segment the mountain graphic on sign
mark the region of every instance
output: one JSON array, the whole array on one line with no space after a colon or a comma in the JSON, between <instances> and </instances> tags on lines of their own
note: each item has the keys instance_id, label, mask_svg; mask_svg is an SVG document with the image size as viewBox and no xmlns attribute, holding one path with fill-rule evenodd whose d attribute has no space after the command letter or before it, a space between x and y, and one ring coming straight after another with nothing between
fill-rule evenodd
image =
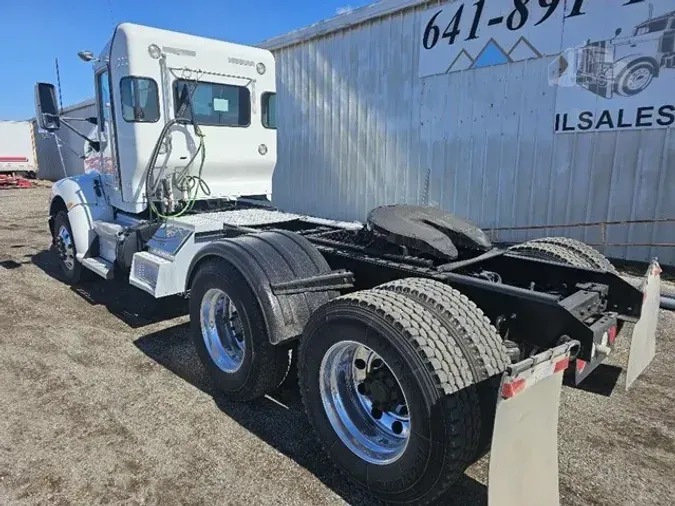
<instances>
[{"instance_id":1,"label":"mountain graphic on sign","mask_svg":"<svg viewBox=\"0 0 675 506\"><path fill-rule=\"evenodd\" d=\"M478 68L496 65L506 64L512 61L508 55L503 49L492 37L486 44L474 61L473 68Z\"/></svg>"},{"instance_id":2,"label":"mountain graphic on sign","mask_svg":"<svg viewBox=\"0 0 675 506\"><path fill-rule=\"evenodd\" d=\"M521 36L511 49L508 54L512 61L518 61L542 57L542 55L528 40Z\"/></svg>"},{"instance_id":3,"label":"mountain graphic on sign","mask_svg":"<svg viewBox=\"0 0 675 506\"><path fill-rule=\"evenodd\" d=\"M469 69L473 65L474 61L471 57L466 50L462 49L459 53L455 59L448 68L447 72L453 72L465 70Z\"/></svg>"}]
</instances>

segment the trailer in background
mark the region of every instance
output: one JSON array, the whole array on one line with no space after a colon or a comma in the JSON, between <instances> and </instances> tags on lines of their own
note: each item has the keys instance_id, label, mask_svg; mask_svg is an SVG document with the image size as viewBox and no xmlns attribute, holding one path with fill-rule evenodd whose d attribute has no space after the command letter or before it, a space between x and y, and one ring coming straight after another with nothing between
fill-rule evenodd
<instances>
[{"instance_id":1,"label":"trailer in background","mask_svg":"<svg viewBox=\"0 0 675 506\"><path fill-rule=\"evenodd\" d=\"M37 161L35 139L33 124L29 121L0 121L0 174L6 177L21 176L25 176L34 177L37 172Z\"/></svg>"}]
</instances>

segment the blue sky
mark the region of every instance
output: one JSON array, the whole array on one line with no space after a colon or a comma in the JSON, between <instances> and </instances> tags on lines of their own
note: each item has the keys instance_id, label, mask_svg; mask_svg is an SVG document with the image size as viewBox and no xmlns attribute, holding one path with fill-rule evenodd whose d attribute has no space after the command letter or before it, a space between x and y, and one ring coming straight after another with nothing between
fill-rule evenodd
<instances>
[{"instance_id":1,"label":"blue sky","mask_svg":"<svg viewBox=\"0 0 675 506\"><path fill-rule=\"evenodd\" d=\"M142 24L245 44L252 44L273 36L282 34L332 16L340 9L365 5L372 2L365 0L238 0L123 0L0 0L0 120L23 120L34 116L33 95L34 83L38 81L56 82L54 59L58 56L60 69L64 105L69 105L93 96L93 80L90 66L77 58L77 51L88 49L97 54L111 35L114 25L126 21Z\"/></svg>"}]
</instances>

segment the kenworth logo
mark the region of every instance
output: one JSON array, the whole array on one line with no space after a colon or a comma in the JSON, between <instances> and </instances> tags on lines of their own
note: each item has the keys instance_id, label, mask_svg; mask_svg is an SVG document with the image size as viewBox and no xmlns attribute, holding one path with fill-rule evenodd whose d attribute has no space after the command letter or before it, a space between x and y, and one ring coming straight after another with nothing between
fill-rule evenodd
<instances>
[{"instance_id":1,"label":"kenworth logo","mask_svg":"<svg viewBox=\"0 0 675 506\"><path fill-rule=\"evenodd\" d=\"M237 58L230 57L229 59L228 57L228 62L232 64L246 66L255 66L255 62L250 60L245 60Z\"/></svg>"}]
</instances>

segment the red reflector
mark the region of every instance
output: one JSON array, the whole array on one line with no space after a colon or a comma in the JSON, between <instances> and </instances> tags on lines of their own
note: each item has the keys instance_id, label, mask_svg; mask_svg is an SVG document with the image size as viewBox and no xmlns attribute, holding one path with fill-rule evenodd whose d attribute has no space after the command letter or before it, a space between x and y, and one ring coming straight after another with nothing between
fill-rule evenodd
<instances>
[{"instance_id":1,"label":"red reflector","mask_svg":"<svg viewBox=\"0 0 675 506\"><path fill-rule=\"evenodd\" d=\"M554 370L553 372L556 373L560 371L563 371L567 369L569 365L569 357L565 357L565 358L555 363Z\"/></svg>"},{"instance_id":2,"label":"red reflector","mask_svg":"<svg viewBox=\"0 0 675 506\"><path fill-rule=\"evenodd\" d=\"M28 160L26 157L6 156L0 156L0 162L28 162Z\"/></svg>"},{"instance_id":3,"label":"red reflector","mask_svg":"<svg viewBox=\"0 0 675 506\"><path fill-rule=\"evenodd\" d=\"M608 340L610 344L613 344L616 338L617 334L617 328L616 326L612 326L608 331Z\"/></svg>"},{"instance_id":4,"label":"red reflector","mask_svg":"<svg viewBox=\"0 0 675 506\"><path fill-rule=\"evenodd\" d=\"M576 368L578 372L582 372L585 369L586 363L585 361L580 359L576 359Z\"/></svg>"},{"instance_id":5,"label":"red reflector","mask_svg":"<svg viewBox=\"0 0 675 506\"><path fill-rule=\"evenodd\" d=\"M525 379L518 379L508 383L504 383L502 391L502 396L507 399L512 397L524 390L525 386Z\"/></svg>"}]
</instances>

